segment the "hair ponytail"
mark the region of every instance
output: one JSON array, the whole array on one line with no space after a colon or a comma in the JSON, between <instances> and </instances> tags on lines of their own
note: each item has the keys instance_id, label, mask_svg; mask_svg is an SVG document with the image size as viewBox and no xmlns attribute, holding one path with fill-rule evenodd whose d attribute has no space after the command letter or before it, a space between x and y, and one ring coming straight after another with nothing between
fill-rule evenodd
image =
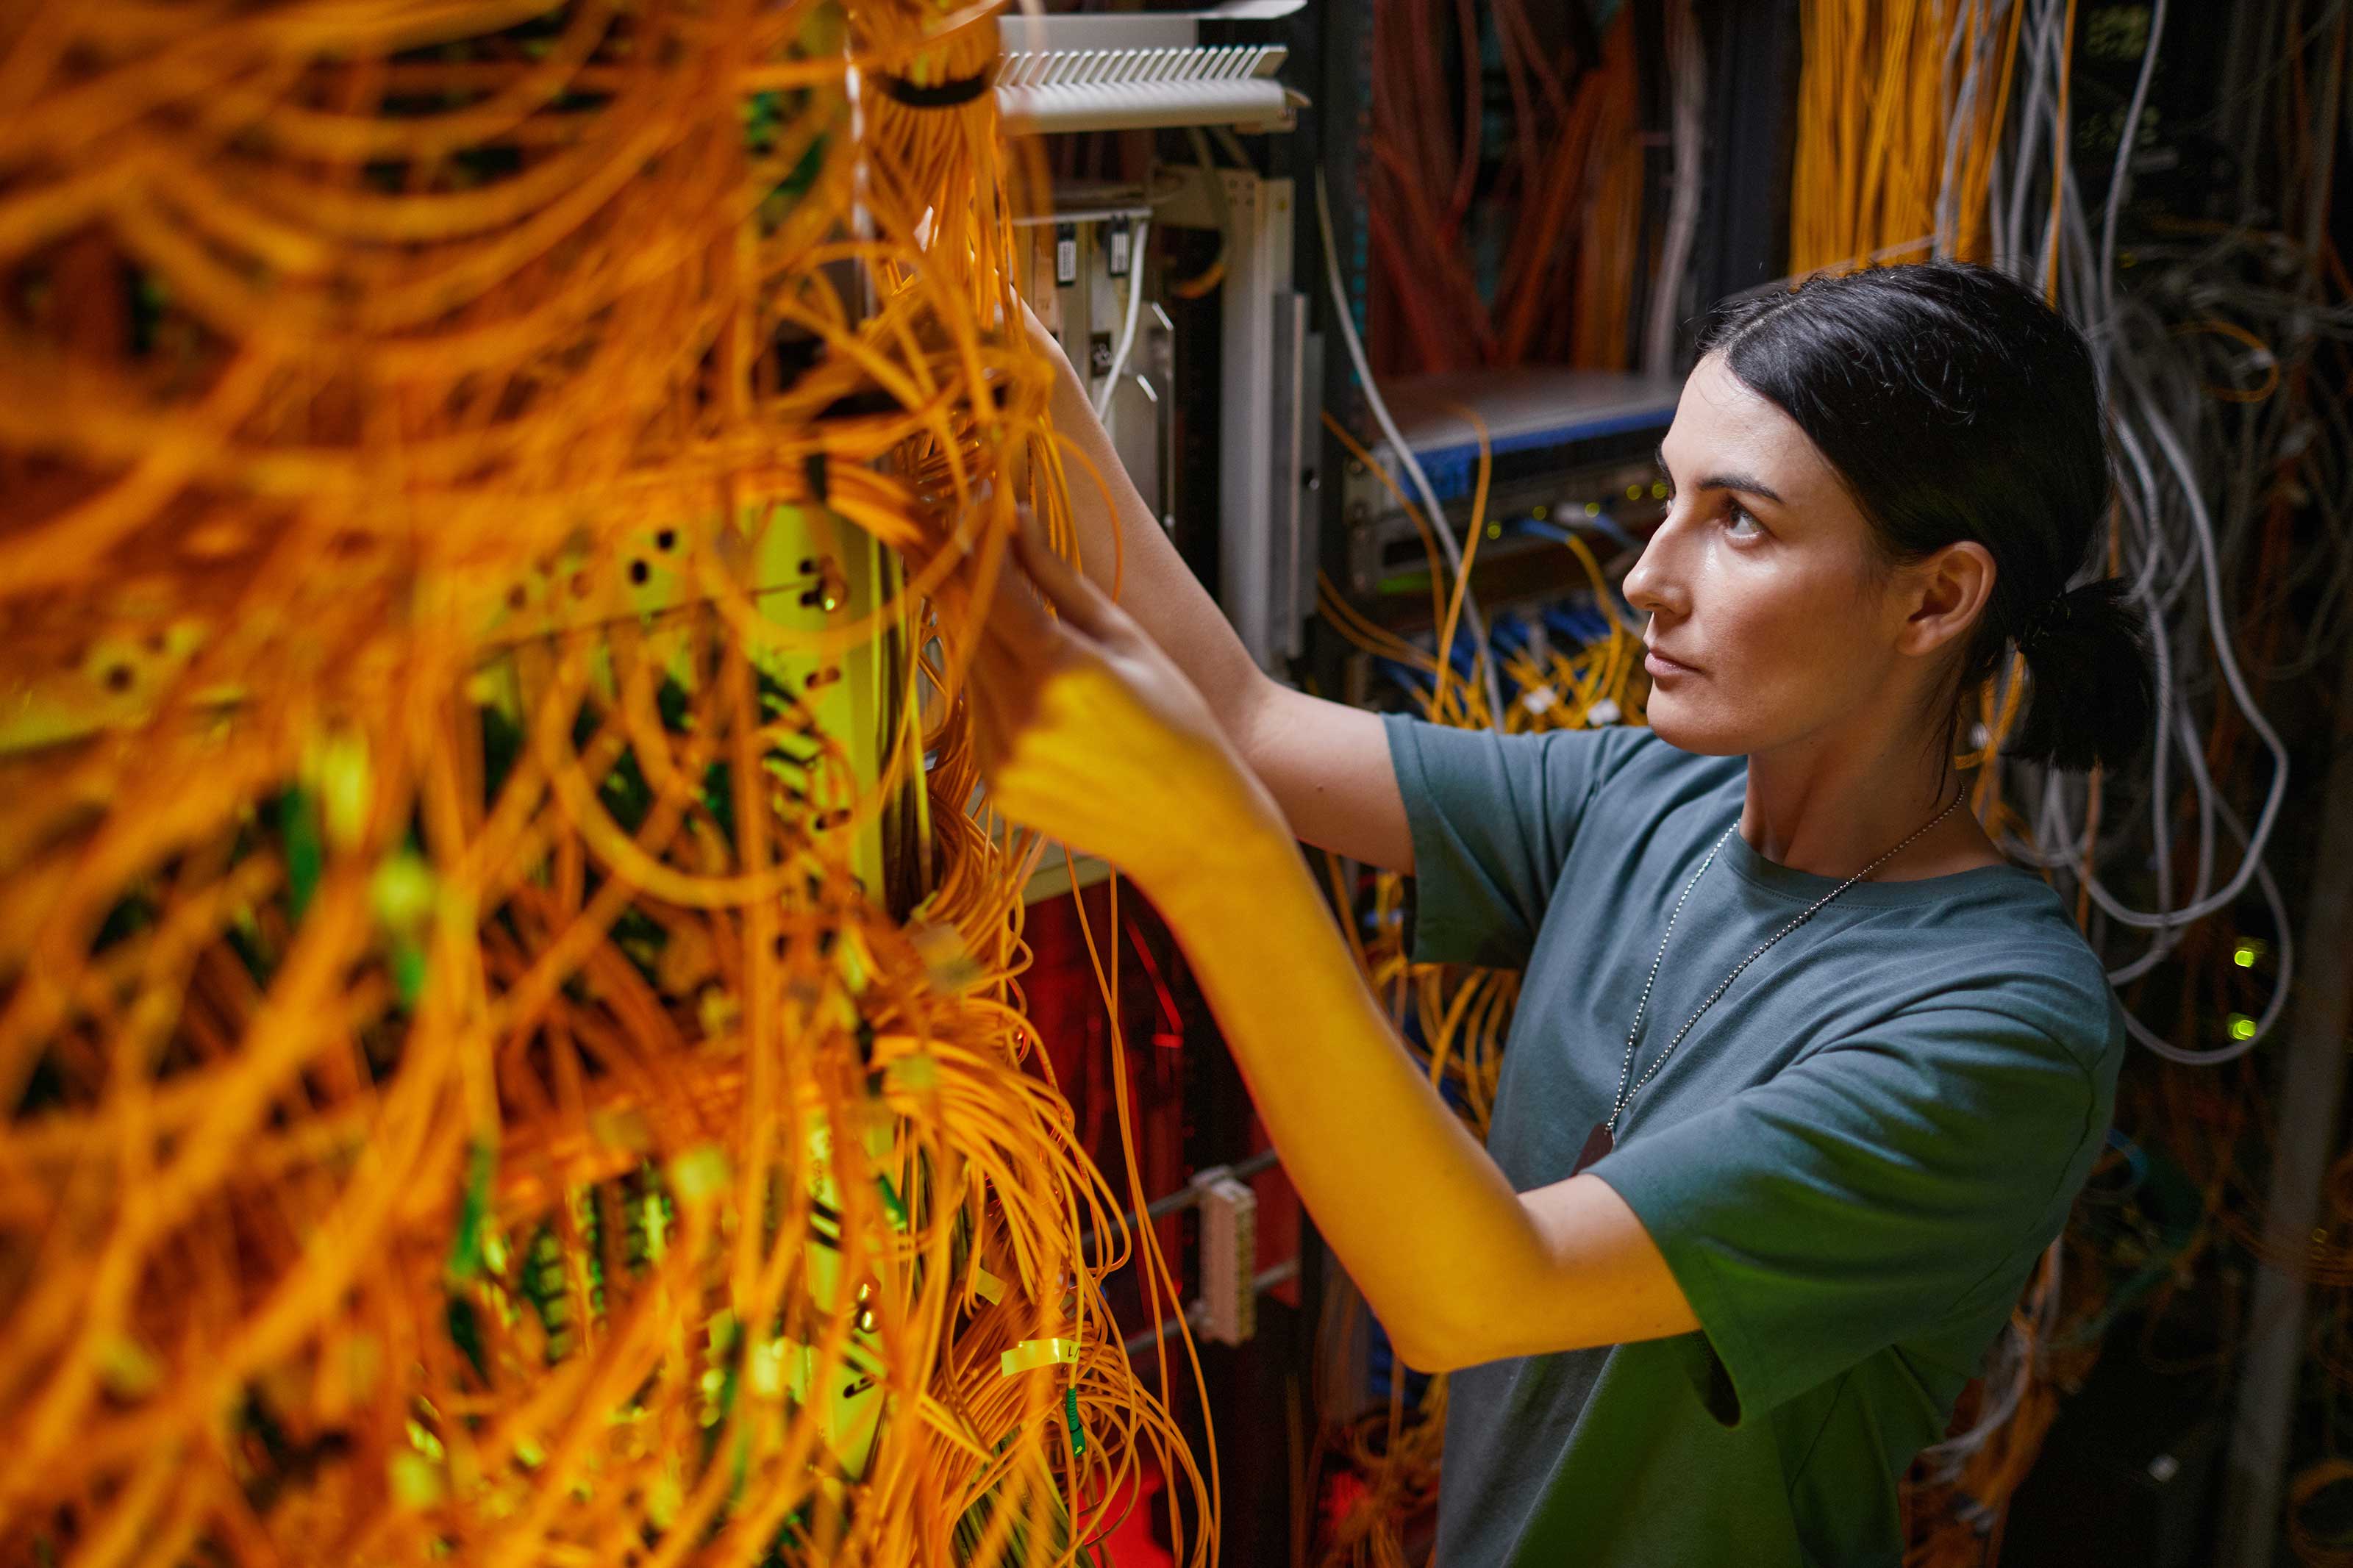
<instances>
[{"instance_id":1,"label":"hair ponytail","mask_svg":"<svg viewBox=\"0 0 2353 1568\"><path fill-rule=\"evenodd\" d=\"M2031 679L2030 699L2022 720L2004 750L2010 756L2077 772L2096 765L2113 769L2130 761L2148 733L2153 718L2154 692L2144 626L2122 579L2105 577L2070 589L2015 635Z\"/></svg>"},{"instance_id":2,"label":"hair ponytail","mask_svg":"<svg viewBox=\"0 0 2353 1568\"><path fill-rule=\"evenodd\" d=\"M1943 261L1814 276L1793 289L1728 301L1712 313L1697 346L1793 418L1854 494L1888 560L1915 562L1961 540L1982 542L1996 562L1994 592L1962 655L1948 715L1955 728L1984 681L1999 670L2013 640L2023 646L2032 689L2026 718L2008 752L2070 770L2126 762L2139 746L2154 711L2147 648L2124 584L2108 579L2062 591L2091 557L2112 496L2110 460L2096 372L2082 334L2032 290L1990 268Z\"/></svg>"}]
</instances>

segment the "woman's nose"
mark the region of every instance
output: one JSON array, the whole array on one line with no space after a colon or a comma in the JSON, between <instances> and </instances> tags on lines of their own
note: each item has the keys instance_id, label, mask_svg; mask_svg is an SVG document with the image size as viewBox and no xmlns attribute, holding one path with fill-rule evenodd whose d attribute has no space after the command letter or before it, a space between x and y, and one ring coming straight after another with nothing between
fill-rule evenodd
<instances>
[{"instance_id":1,"label":"woman's nose","mask_svg":"<svg viewBox=\"0 0 2353 1568\"><path fill-rule=\"evenodd\" d=\"M1630 606L1647 615L1673 614L1679 611L1683 596L1674 578L1672 562L1675 521L1672 510L1651 536L1635 565L1626 574L1621 586Z\"/></svg>"}]
</instances>

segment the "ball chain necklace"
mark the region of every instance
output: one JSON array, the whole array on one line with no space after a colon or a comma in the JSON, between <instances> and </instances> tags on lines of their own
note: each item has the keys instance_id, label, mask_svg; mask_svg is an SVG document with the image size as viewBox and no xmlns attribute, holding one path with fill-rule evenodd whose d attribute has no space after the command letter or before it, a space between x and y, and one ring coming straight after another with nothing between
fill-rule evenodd
<instances>
[{"instance_id":1,"label":"ball chain necklace","mask_svg":"<svg viewBox=\"0 0 2353 1568\"><path fill-rule=\"evenodd\" d=\"M1647 1009L1647 1004L1682 908L1738 825L1737 818L1715 843L1676 901L1648 975L1629 1036L1620 1080L1609 1118L1592 1127L1571 1173L1576 1174L1614 1149L1614 1127L1635 1094L1653 1078L1694 1025L1746 968L1769 949L1800 927L1837 898L1942 822L1962 803L1966 791L1957 793L1952 802L1910 836L1820 898L1741 960L1699 1006L1641 1077L1628 1087Z\"/></svg>"}]
</instances>

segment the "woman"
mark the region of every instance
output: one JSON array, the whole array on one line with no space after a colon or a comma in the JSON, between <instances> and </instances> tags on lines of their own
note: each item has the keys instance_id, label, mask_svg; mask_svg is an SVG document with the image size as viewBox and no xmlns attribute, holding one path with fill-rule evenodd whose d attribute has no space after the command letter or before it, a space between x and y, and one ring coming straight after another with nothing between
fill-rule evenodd
<instances>
[{"instance_id":1,"label":"woman","mask_svg":"<svg viewBox=\"0 0 2353 1568\"><path fill-rule=\"evenodd\" d=\"M1001 595L972 683L983 752L1006 813L1124 866L1179 935L1298 1192L1409 1365L1452 1372L1437 1552L1442 1564L1895 1564L1902 1555L1896 1484L1918 1449L1935 1441L2103 1144L2124 1035L2102 967L2046 883L2005 860L1966 808L1954 757L1979 682L2018 647L2032 696L2011 752L2072 768L2126 761L2148 721L2149 675L2113 583L2063 590L2105 531L2109 480L2094 373L2082 338L2033 295L1991 270L1940 263L1824 278L1715 314L1660 456L1673 500L1622 587L1647 622L1650 726L1510 737L1377 716L1292 692L1261 677L1129 487L1079 521L1086 571L1109 578L1114 529L1125 556L1122 605L1032 542L1021 556L1041 595ZM1354 967L1293 837L1416 878L1416 957L1525 971L1483 1150L1409 1059ZM1053 412L1109 477L1119 469L1074 377L1064 376Z\"/></svg>"}]
</instances>

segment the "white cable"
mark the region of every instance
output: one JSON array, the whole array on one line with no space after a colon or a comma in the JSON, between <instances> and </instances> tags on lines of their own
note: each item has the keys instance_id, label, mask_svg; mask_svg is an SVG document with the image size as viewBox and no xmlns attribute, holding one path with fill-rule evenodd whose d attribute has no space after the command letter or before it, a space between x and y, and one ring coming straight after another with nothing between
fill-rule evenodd
<instances>
[{"instance_id":1,"label":"white cable","mask_svg":"<svg viewBox=\"0 0 2353 1568\"><path fill-rule=\"evenodd\" d=\"M1964 131L1971 123L1984 76L1990 68L2002 22L2013 0L1998 0L1983 25L1978 48L1970 54L1958 93L1950 107L1935 226L1936 256L1948 256L1957 237L1959 187L1958 170ZM1957 16L1952 30L1952 41L1947 49L1947 71L1952 55L1959 50L1965 37L1964 16Z\"/></svg>"},{"instance_id":2,"label":"white cable","mask_svg":"<svg viewBox=\"0 0 2353 1568\"><path fill-rule=\"evenodd\" d=\"M1145 290L1145 243L1148 234L1149 217L1134 219L1129 233L1128 295L1121 335L1113 353L1109 371L1094 400L1093 411L1099 421L1106 421L1112 398L1121 381L1137 333L1141 303Z\"/></svg>"},{"instance_id":3,"label":"white cable","mask_svg":"<svg viewBox=\"0 0 2353 1568\"><path fill-rule=\"evenodd\" d=\"M1646 373L1656 375L1671 374L1679 303L1696 234L1703 183L1701 168L1705 65L1690 0L1671 0L1666 16L1667 47L1672 61L1672 192L1664 241L1650 303L1641 364Z\"/></svg>"},{"instance_id":4,"label":"white cable","mask_svg":"<svg viewBox=\"0 0 2353 1568\"><path fill-rule=\"evenodd\" d=\"M2148 32L2142 64L2122 128L2108 189L2098 261L2104 315L2113 310L2116 234L2130 160L2153 75L2167 16L2168 0L2152 0L2148 16Z\"/></svg>"},{"instance_id":5,"label":"white cable","mask_svg":"<svg viewBox=\"0 0 2353 1568\"><path fill-rule=\"evenodd\" d=\"M2286 748L2249 692L2234 652L2229 617L2223 601L2212 526L2194 468L2168 422L2153 419L2149 430L2176 477L2188 509L2203 573L2204 599L2210 637L2218 668L2238 709L2274 758L2274 774L2245 854L2231 880L2213 895L2176 910L2158 912L2134 911L2106 900L2103 889L2093 891L2112 916L2124 923L2149 930L2199 919L2233 903L2258 869L2263 847L2267 845L2285 794L2289 764Z\"/></svg>"},{"instance_id":6,"label":"white cable","mask_svg":"<svg viewBox=\"0 0 2353 1568\"><path fill-rule=\"evenodd\" d=\"M2191 244L2144 248L2180 258L2176 270L2126 301L2117 298L2116 245L2133 156L2167 20L2168 0L2154 0L2134 93L2125 115L2095 236L2073 172L2063 165L2054 196L2046 149L2063 142L2058 91L2063 7L2053 0L2020 0L2027 8L2019 115L1999 142L1989 219L1997 257L2017 274L2055 280L2069 314L2086 331L2112 410L2120 463L2117 493L2131 557L2125 587L2149 628L2155 725L2145 798L2105 813L2105 826L2093 828L2088 783L2043 773L2028 846L2004 839L2027 863L2073 867L2104 934L2108 924L2151 932L2147 951L2109 972L2123 985L2174 956L2189 926L2237 902L2253 884L2279 934L2279 984L2245 1037L2213 1050L2187 1049L2128 1016L2130 1036L2167 1060L2210 1066L2243 1057L2277 1025L2294 973L2294 933L2276 882L2264 860L2285 795L2287 752L2248 688L2226 606L2240 595L2223 563L2242 573L2263 513L2262 475L2277 472L2289 414L2282 403L2228 420L2203 390L2199 348L2179 348L2148 302L2210 314L2227 298L2255 320L2285 323L2270 334L2286 368L2335 327L2300 294L2245 284L2253 242L2242 229ZM2268 792L2250 832L2205 766L2206 738L2191 710L2217 684L2262 742L2273 766ZM2156 908L2128 908L2093 867L2144 833ZM2176 867L2176 766L2195 812L2190 864ZM2225 835L2241 847L2231 876L2215 887ZM1965 71L1953 111L1957 124L1966 116L1975 84ZM2037 194L2056 212L2054 224L2029 223ZM2323 432L2330 456L2353 441L2351 429ZM1939 200L1940 237L1958 227L1948 203ZM2111 795L2129 781L2108 779L2102 793Z\"/></svg>"},{"instance_id":7,"label":"white cable","mask_svg":"<svg viewBox=\"0 0 2353 1568\"><path fill-rule=\"evenodd\" d=\"M2030 38L2025 47L2025 64L2029 76L2028 89L2019 125L2007 225L2013 260L2023 256L2026 240L2026 211L2036 174L2042 166L2039 155L2046 95L2045 56L2056 47L2052 37L2057 18L2050 0L2042 0L2041 16L2022 18L2021 26L2029 30Z\"/></svg>"},{"instance_id":8,"label":"white cable","mask_svg":"<svg viewBox=\"0 0 2353 1568\"><path fill-rule=\"evenodd\" d=\"M1493 727L1501 730L1506 714L1485 621L1467 580L1462 580L1462 559L1459 542L1418 459L1398 431L1377 388L1354 323L1335 240L1324 174L1319 167L1316 175L1316 206L1328 288L1334 309L1334 317L1371 410L1398 464L1411 479L1451 569L1461 583L1462 615L1474 641L1473 666L1483 673ZM1451 659L1451 648L1438 648L1441 668Z\"/></svg>"}]
</instances>

